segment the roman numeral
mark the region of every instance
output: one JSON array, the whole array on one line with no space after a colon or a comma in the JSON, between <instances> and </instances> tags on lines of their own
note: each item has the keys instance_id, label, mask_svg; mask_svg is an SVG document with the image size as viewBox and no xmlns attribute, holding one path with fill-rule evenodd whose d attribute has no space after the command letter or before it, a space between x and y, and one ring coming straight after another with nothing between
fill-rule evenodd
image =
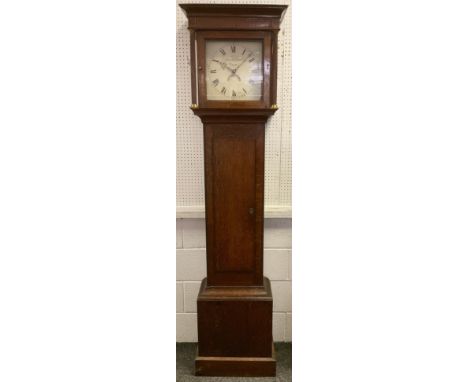
<instances>
[{"instance_id":1,"label":"roman numeral","mask_svg":"<svg viewBox=\"0 0 468 382\"><path fill-rule=\"evenodd\" d=\"M224 86L221 91L221 93L226 94L226 89Z\"/></svg>"},{"instance_id":2,"label":"roman numeral","mask_svg":"<svg viewBox=\"0 0 468 382\"><path fill-rule=\"evenodd\" d=\"M235 53L236 49L236 46L232 45L231 48L232 53Z\"/></svg>"},{"instance_id":3,"label":"roman numeral","mask_svg":"<svg viewBox=\"0 0 468 382\"><path fill-rule=\"evenodd\" d=\"M236 96L236 92L233 90L232 92L232 96L235 97Z\"/></svg>"},{"instance_id":4,"label":"roman numeral","mask_svg":"<svg viewBox=\"0 0 468 382\"><path fill-rule=\"evenodd\" d=\"M215 73L218 71L214 70L210 70L210 73Z\"/></svg>"},{"instance_id":5,"label":"roman numeral","mask_svg":"<svg viewBox=\"0 0 468 382\"><path fill-rule=\"evenodd\" d=\"M219 50L224 56L226 53L221 47Z\"/></svg>"},{"instance_id":6,"label":"roman numeral","mask_svg":"<svg viewBox=\"0 0 468 382\"><path fill-rule=\"evenodd\" d=\"M252 62L256 59L253 57L251 58L247 61Z\"/></svg>"},{"instance_id":7,"label":"roman numeral","mask_svg":"<svg viewBox=\"0 0 468 382\"><path fill-rule=\"evenodd\" d=\"M246 50L245 47L242 53L243 56Z\"/></svg>"},{"instance_id":8,"label":"roman numeral","mask_svg":"<svg viewBox=\"0 0 468 382\"><path fill-rule=\"evenodd\" d=\"M219 79L216 79L211 82L215 85L213 86L217 86L219 83Z\"/></svg>"},{"instance_id":9,"label":"roman numeral","mask_svg":"<svg viewBox=\"0 0 468 382\"><path fill-rule=\"evenodd\" d=\"M245 94L247 94L247 90L246 92L245 88L242 88L242 90L243 90Z\"/></svg>"}]
</instances>

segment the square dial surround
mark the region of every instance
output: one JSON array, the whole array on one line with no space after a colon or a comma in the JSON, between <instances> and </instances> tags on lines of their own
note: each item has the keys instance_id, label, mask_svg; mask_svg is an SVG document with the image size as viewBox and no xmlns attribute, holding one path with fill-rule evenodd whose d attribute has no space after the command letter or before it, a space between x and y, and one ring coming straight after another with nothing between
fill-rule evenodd
<instances>
[{"instance_id":1,"label":"square dial surround","mask_svg":"<svg viewBox=\"0 0 468 382\"><path fill-rule=\"evenodd\" d=\"M262 99L263 89L263 40L253 40L237 39L223 40L207 39L205 47L206 57L206 92L207 100L212 101L258 101Z\"/></svg>"}]
</instances>

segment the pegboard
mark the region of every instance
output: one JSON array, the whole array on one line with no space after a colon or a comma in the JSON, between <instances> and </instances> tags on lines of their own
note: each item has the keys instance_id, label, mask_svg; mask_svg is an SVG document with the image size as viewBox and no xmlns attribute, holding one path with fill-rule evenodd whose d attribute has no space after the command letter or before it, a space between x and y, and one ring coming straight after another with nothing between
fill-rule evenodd
<instances>
[{"instance_id":1,"label":"pegboard","mask_svg":"<svg viewBox=\"0 0 468 382\"><path fill-rule=\"evenodd\" d=\"M206 0L178 0L177 3L248 4L282 4L289 5L284 16L278 38L278 55L277 102L279 109L269 120L266 125L265 138L265 210L290 209L291 203L291 90L292 83L291 56L291 4L289 0L232 0L228 1ZM186 210L202 210L204 205L203 133L203 128L199 117L195 116L189 107L191 103L190 58L190 40L186 17L177 4L176 58L177 72L176 84L177 88L176 119L177 175L176 179L177 207Z\"/></svg>"}]
</instances>

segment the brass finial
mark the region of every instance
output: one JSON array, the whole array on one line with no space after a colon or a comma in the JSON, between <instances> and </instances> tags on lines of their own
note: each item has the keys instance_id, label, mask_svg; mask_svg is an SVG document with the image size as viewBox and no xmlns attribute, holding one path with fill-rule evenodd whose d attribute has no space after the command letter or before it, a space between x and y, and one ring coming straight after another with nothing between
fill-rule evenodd
<instances>
[{"instance_id":1,"label":"brass finial","mask_svg":"<svg viewBox=\"0 0 468 382\"><path fill-rule=\"evenodd\" d=\"M275 109L274 110L278 109L278 105L276 104L272 104L271 107L271 109Z\"/></svg>"}]
</instances>

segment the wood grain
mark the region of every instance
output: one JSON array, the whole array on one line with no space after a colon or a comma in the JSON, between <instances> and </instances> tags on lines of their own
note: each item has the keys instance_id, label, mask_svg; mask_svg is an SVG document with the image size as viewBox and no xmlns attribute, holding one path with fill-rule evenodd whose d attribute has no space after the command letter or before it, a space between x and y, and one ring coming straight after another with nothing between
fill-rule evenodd
<instances>
[{"instance_id":1,"label":"wood grain","mask_svg":"<svg viewBox=\"0 0 468 382\"><path fill-rule=\"evenodd\" d=\"M204 123L205 187L207 245L208 284L211 286L242 285L263 285L263 244L264 166L264 124L228 124Z\"/></svg>"},{"instance_id":2,"label":"wood grain","mask_svg":"<svg viewBox=\"0 0 468 382\"><path fill-rule=\"evenodd\" d=\"M272 294L269 280L265 278L263 287L255 289L254 293L248 292L249 287L236 287L234 293L226 293L222 297L219 291L212 293L218 287L208 287L205 280L202 284L197 302L198 316L198 329L199 351L200 356L235 357L272 357Z\"/></svg>"},{"instance_id":3,"label":"wood grain","mask_svg":"<svg viewBox=\"0 0 468 382\"><path fill-rule=\"evenodd\" d=\"M250 377L261 377L276 376L276 357L272 343L272 353L271 357L205 357L197 355L195 363L195 375L216 376L227 376Z\"/></svg>"}]
</instances>

